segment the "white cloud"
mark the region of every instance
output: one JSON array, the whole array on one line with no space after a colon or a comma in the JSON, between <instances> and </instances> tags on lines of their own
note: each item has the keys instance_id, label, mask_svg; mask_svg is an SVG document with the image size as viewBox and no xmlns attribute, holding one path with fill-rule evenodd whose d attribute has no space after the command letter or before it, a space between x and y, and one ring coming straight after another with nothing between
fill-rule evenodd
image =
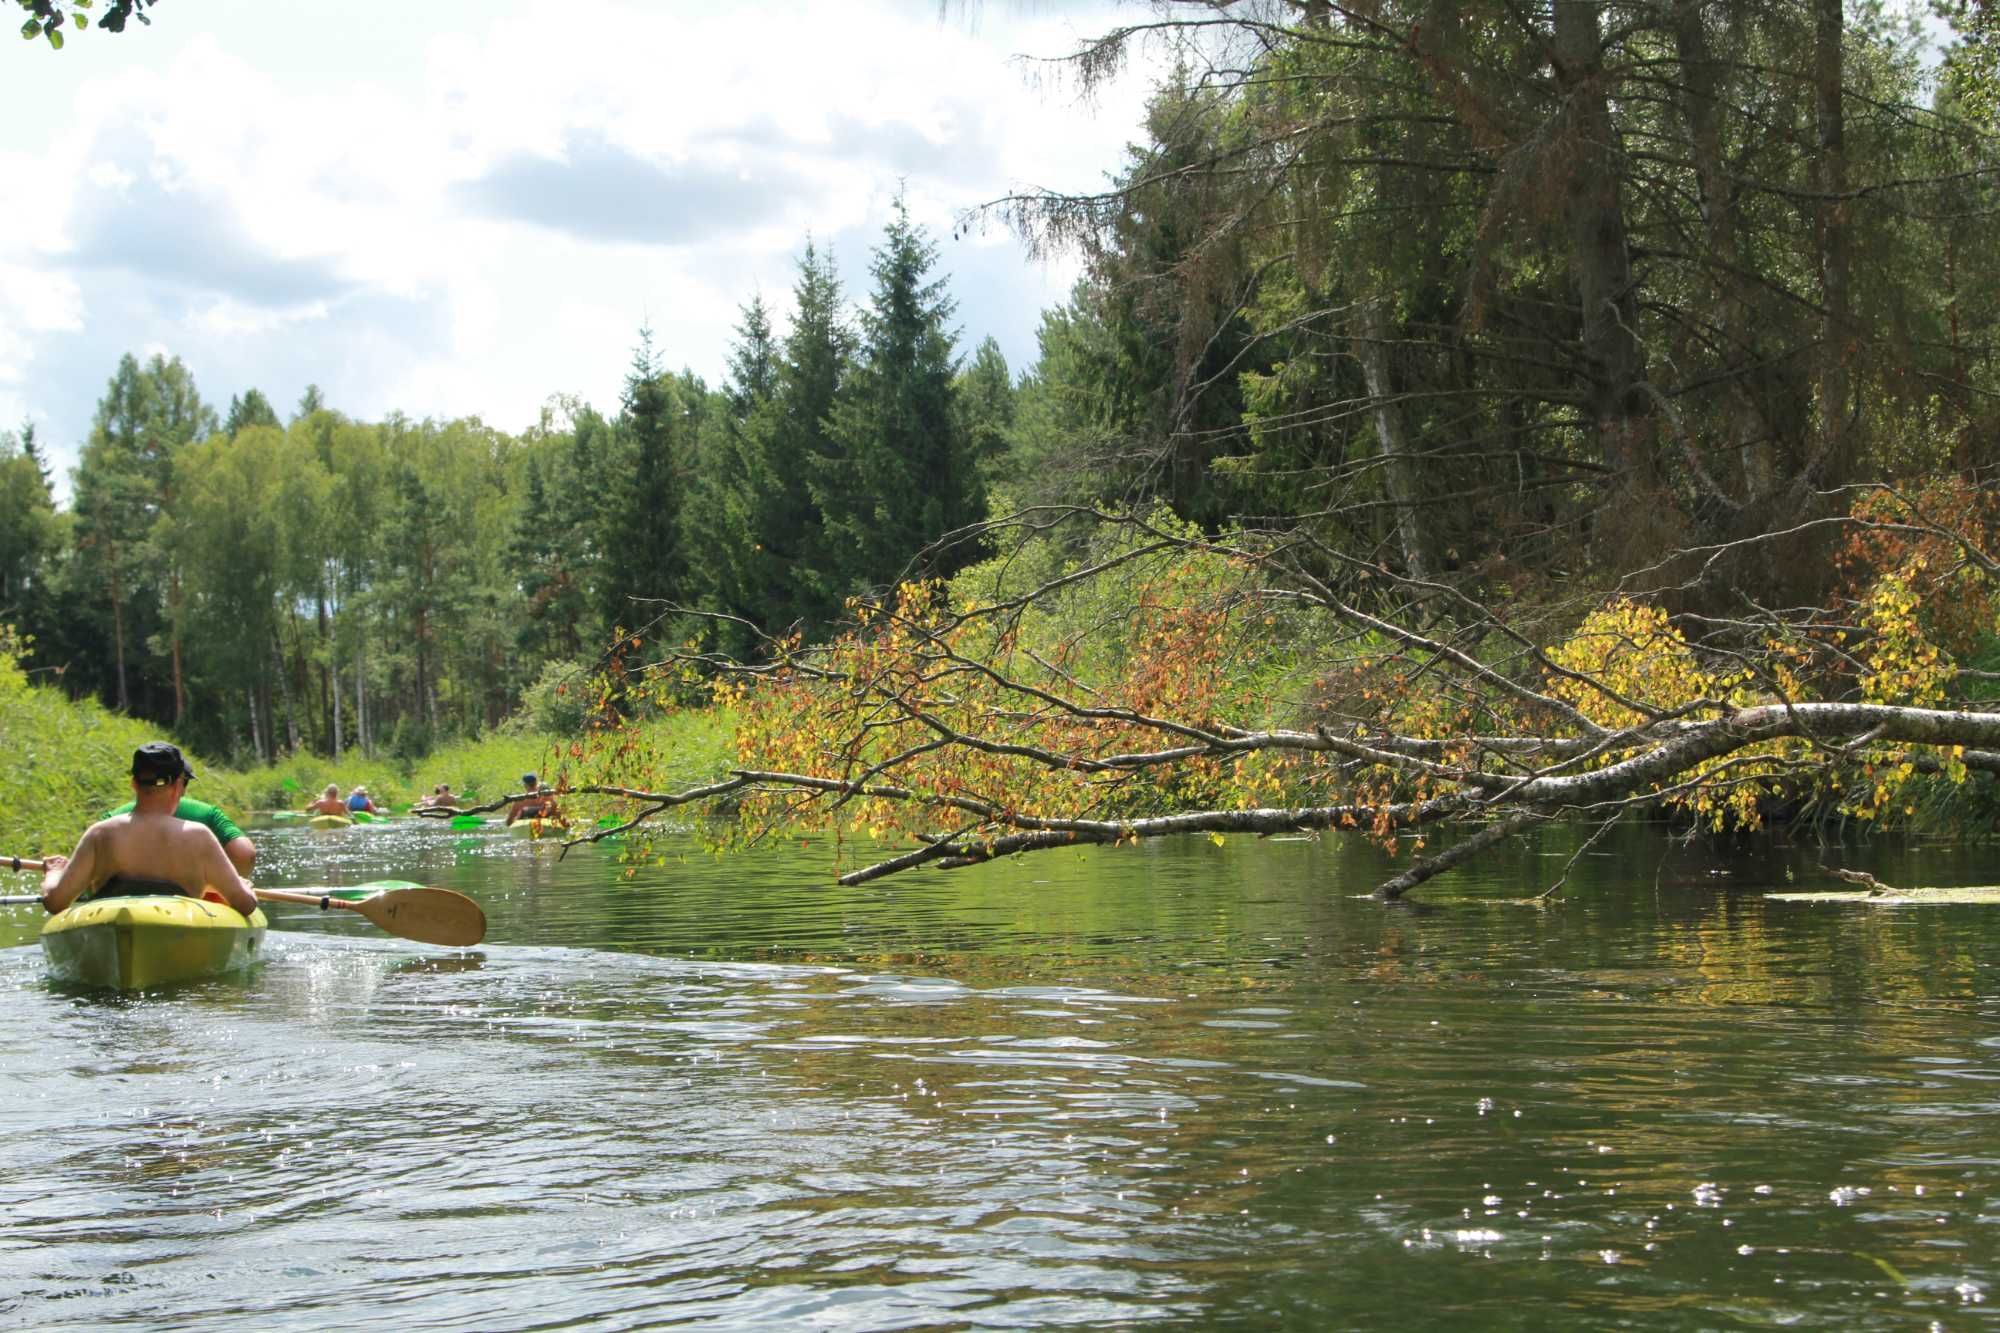
<instances>
[{"instance_id":1,"label":"white cloud","mask_svg":"<svg viewBox=\"0 0 2000 1333\"><path fill-rule=\"evenodd\" d=\"M0 412L37 419L60 458L70 459L120 353L147 346L183 357L212 402L257 386L283 405L315 381L334 405L365 417L478 415L508 430L528 424L551 392L577 392L607 408L615 401L638 325L649 321L665 363L719 376L740 306L758 292L783 314L806 232L835 248L853 299L865 297L866 258L898 189L942 245L968 343L997 332L1017 366L1030 358L1037 311L1065 291L1070 274L1029 268L1004 233L947 240L958 211L1025 185L1094 188L1136 132L1143 81L1132 79L1092 117L1028 87L1010 55L1073 50L1076 34L1109 26L1104 6L981 7L942 22L930 0L716 6L605 0L577 21L537 3L443 0L363 21L344 0L214 0L121 37L15 54L0 104L9 125L60 125L53 138L0 146L0 208L10 219L10 252L0 264ZM1020 280L997 280L1012 255Z\"/></svg>"}]
</instances>

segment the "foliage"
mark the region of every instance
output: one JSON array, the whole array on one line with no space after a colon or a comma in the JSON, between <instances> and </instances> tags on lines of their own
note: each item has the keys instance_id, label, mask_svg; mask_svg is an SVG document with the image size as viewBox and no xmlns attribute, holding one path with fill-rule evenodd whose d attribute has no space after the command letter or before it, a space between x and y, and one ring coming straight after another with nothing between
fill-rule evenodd
<instances>
[{"instance_id":1,"label":"foliage","mask_svg":"<svg viewBox=\"0 0 2000 1333\"><path fill-rule=\"evenodd\" d=\"M1508 565L1581 576L1599 586L1686 543L1733 541L1810 517L1823 487L1944 464L1970 470L1993 464L1987 340L2000 312L1984 228L1994 209L1990 124L1930 98L1917 42L1879 6L1808 4L1464 6L1444 22L1431 0L1365 4L1164 8L1154 21L1110 29L1075 58L1086 83L1143 41L1169 44L1184 71L1158 93L1128 168L1097 193L1018 195L995 204L1038 245L1079 255L1087 275L1065 307L1046 316L1009 474L1061 492L1021 490L1024 501L1161 497L1210 528L1248 514L1424 577ZM1822 597L1824 555L1742 572L1759 600Z\"/></svg>"},{"instance_id":2,"label":"foliage","mask_svg":"<svg viewBox=\"0 0 2000 1333\"><path fill-rule=\"evenodd\" d=\"M854 627L808 661L784 663L768 678L718 680L715 699L738 714L736 766L859 783L893 765L897 785L1059 819L1192 807L1276 790L1273 764L1202 755L1168 769L1125 767L1119 757L1151 747L1160 717L1190 728L1213 728L1228 719L1261 718L1290 659L1272 640L1278 624L1238 596L1242 572L1228 557L1143 548L1128 539L1093 553L1123 562L1117 587L1085 582L1072 597L1037 603L1017 617L998 610L1033 562L977 565L952 581L905 582L890 605L853 601ZM740 808L749 829L789 822L792 826L865 831L873 839L923 832L940 810L891 798L805 806L795 793L774 789L747 795ZM1037 693L1042 687L1088 694L1089 711L1064 708ZM1049 764L1042 755L1070 755L1073 762Z\"/></svg>"},{"instance_id":3,"label":"foliage","mask_svg":"<svg viewBox=\"0 0 2000 1333\"><path fill-rule=\"evenodd\" d=\"M1590 614L1570 638L1550 651L1549 694L1574 704L1581 714L1605 729L1631 730L1665 717L1697 721L1718 718L1728 709L1754 702L1747 668L1723 675L1701 662L1662 608L1617 598ZM1723 759L1697 764L1682 774L1663 800L1669 808L1684 810L1713 831L1758 828L1763 824L1762 801L1775 792L1771 780L1781 766L1763 761L1799 752L1797 746L1780 743L1744 748ZM1600 768L1632 756L1640 747L1606 748L1591 761Z\"/></svg>"},{"instance_id":4,"label":"foliage","mask_svg":"<svg viewBox=\"0 0 2000 1333\"><path fill-rule=\"evenodd\" d=\"M1990 563L2000 551L2000 496L1956 474L1915 479L1901 488L1872 488L1860 494L1849 510L1857 524L1834 558L1843 577L1842 593L1859 602L1872 601L1882 580L1892 579L1905 586L1911 612L1921 605L1926 630L1944 651L1963 654L1992 632L2000 609L2000 589L1990 575Z\"/></svg>"},{"instance_id":5,"label":"foliage","mask_svg":"<svg viewBox=\"0 0 2000 1333\"><path fill-rule=\"evenodd\" d=\"M38 856L69 852L84 829L130 793L127 777L132 753L140 744L162 738L157 727L115 714L93 700L71 701L53 687L31 683L21 663L33 645L8 625L0 624L0 734L7 738L11 761L0 769L0 852L10 855ZM199 775L197 796L226 802L238 795L229 778L197 753L191 757Z\"/></svg>"},{"instance_id":6,"label":"foliage","mask_svg":"<svg viewBox=\"0 0 2000 1333\"><path fill-rule=\"evenodd\" d=\"M20 30L22 37L28 41L43 36L53 49L61 50L65 44L65 27L80 33L88 28L93 0L15 0L27 16ZM150 25L151 19L144 11L149 4L157 4L158 0L106 0L106 8L96 24L100 29L116 33L123 32L128 21L136 17L142 24Z\"/></svg>"},{"instance_id":7,"label":"foliage","mask_svg":"<svg viewBox=\"0 0 2000 1333\"><path fill-rule=\"evenodd\" d=\"M572 737L582 735L593 715L594 690L591 683L588 663L560 659L546 662L534 682L523 691L520 711L515 715L530 733L546 737Z\"/></svg>"}]
</instances>

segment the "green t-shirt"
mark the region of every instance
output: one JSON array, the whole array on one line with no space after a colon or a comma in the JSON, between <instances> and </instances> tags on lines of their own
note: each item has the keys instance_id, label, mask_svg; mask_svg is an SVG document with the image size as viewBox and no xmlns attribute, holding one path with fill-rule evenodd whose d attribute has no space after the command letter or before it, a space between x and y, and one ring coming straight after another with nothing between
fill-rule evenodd
<instances>
[{"instance_id":1,"label":"green t-shirt","mask_svg":"<svg viewBox=\"0 0 2000 1333\"><path fill-rule=\"evenodd\" d=\"M218 806L184 797L178 803L175 813L178 818L204 824L213 832L219 842L225 846L233 840L244 836L242 830ZM131 812L136 806L136 801L129 801L107 813L107 817Z\"/></svg>"}]
</instances>

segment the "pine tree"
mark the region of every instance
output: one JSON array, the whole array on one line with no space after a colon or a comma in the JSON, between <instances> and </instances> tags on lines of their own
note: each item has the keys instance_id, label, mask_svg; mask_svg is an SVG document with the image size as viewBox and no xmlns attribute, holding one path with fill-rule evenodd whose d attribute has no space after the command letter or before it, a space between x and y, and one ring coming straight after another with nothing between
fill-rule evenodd
<instances>
[{"instance_id":1,"label":"pine tree","mask_svg":"<svg viewBox=\"0 0 2000 1333\"><path fill-rule=\"evenodd\" d=\"M19 437L0 432L0 623L13 622L32 634L36 629L34 622L46 560L55 552L58 528L48 478L35 449L32 426L24 426Z\"/></svg>"},{"instance_id":2,"label":"pine tree","mask_svg":"<svg viewBox=\"0 0 2000 1333\"><path fill-rule=\"evenodd\" d=\"M40 446L37 431L32 421L25 421L19 431L18 442L23 455L32 462L39 474L44 488L53 494L53 478L46 455Z\"/></svg>"},{"instance_id":3,"label":"pine tree","mask_svg":"<svg viewBox=\"0 0 2000 1333\"><path fill-rule=\"evenodd\" d=\"M701 422L695 464L685 505L683 528L688 551L699 554L690 572L689 590L705 607L756 623L764 616L761 566L768 562L756 528L756 513L763 498L751 481L761 443L752 437L767 430L777 379L778 355L767 310L760 296L744 307L729 361L730 375L713 410ZM753 649L748 634L724 622L716 627L717 647L739 657Z\"/></svg>"},{"instance_id":4,"label":"pine tree","mask_svg":"<svg viewBox=\"0 0 2000 1333\"><path fill-rule=\"evenodd\" d=\"M325 403L322 391L316 383L309 383L301 396L292 418L294 422L308 418L325 409Z\"/></svg>"},{"instance_id":5,"label":"pine tree","mask_svg":"<svg viewBox=\"0 0 2000 1333\"><path fill-rule=\"evenodd\" d=\"M996 340L989 336L981 341L970 364L957 378L955 395L961 437L968 455L984 477L995 476L1008 452L1016 414L1016 393L1006 360Z\"/></svg>"},{"instance_id":6,"label":"pine tree","mask_svg":"<svg viewBox=\"0 0 2000 1333\"><path fill-rule=\"evenodd\" d=\"M941 536L985 517L984 497L955 406L954 334L946 325L955 310L941 280L929 280L937 248L910 219L901 198L871 265L876 287L864 316L861 361L846 398L835 409L831 432L842 452L833 465L822 470L817 491L833 552L842 562L851 587L881 588L909 572L946 575L971 560L976 551L966 545L932 552L926 549Z\"/></svg>"},{"instance_id":7,"label":"pine tree","mask_svg":"<svg viewBox=\"0 0 2000 1333\"><path fill-rule=\"evenodd\" d=\"M796 624L809 636L836 619L849 584L829 545L816 489L821 474L838 471L841 449L828 428L852 370L855 338L844 316L842 291L830 254L823 254L808 237L794 289L794 316L775 371L776 390L768 413L745 424L747 487L759 501L749 521L763 559L754 585L764 612L757 618L769 633L782 634Z\"/></svg>"},{"instance_id":8,"label":"pine tree","mask_svg":"<svg viewBox=\"0 0 2000 1333\"><path fill-rule=\"evenodd\" d=\"M632 603L634 598L671 600L681 596L685 565L679 534L681 503L680 472L685 410L675 378L659 369L648 328L643 328L624 390L611 469L605 484L606 503L603 513L603 576L600 586L600 608L608 624L629 628L651 622L655 614Z\"/></svg>"},{"instance_id":9,"label":"pine tree","mask_svg":"<svg viewBox=\"0 0 2000 1333\"><path fill-rule=\"evenodd\" d=\"M232 440L244 430L253 426L279 427L281 423L272 405L261 391L253 387L239 396L232 396L223 424L224 433Z\"/></svg>"}]
</instances>

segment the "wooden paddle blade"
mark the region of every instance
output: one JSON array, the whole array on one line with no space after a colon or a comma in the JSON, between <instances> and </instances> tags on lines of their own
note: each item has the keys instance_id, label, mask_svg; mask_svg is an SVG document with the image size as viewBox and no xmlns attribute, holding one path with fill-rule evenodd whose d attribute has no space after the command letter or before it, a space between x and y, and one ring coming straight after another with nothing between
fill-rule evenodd
<instances>
[{"instance_id":1,"label":"wooden paddle blade","mask_svg":"<svg viewBox=\"0 0 2000 1333\"><path fill-rule=\"evenodd\" d=\"M430 887L391 890L362 900L335 904L357 912L385 931L405 938L448 947L469 947L479 944L484 938L486 923L483 911L475 901L454 891Z\"/></svg>"}]
</instances>

